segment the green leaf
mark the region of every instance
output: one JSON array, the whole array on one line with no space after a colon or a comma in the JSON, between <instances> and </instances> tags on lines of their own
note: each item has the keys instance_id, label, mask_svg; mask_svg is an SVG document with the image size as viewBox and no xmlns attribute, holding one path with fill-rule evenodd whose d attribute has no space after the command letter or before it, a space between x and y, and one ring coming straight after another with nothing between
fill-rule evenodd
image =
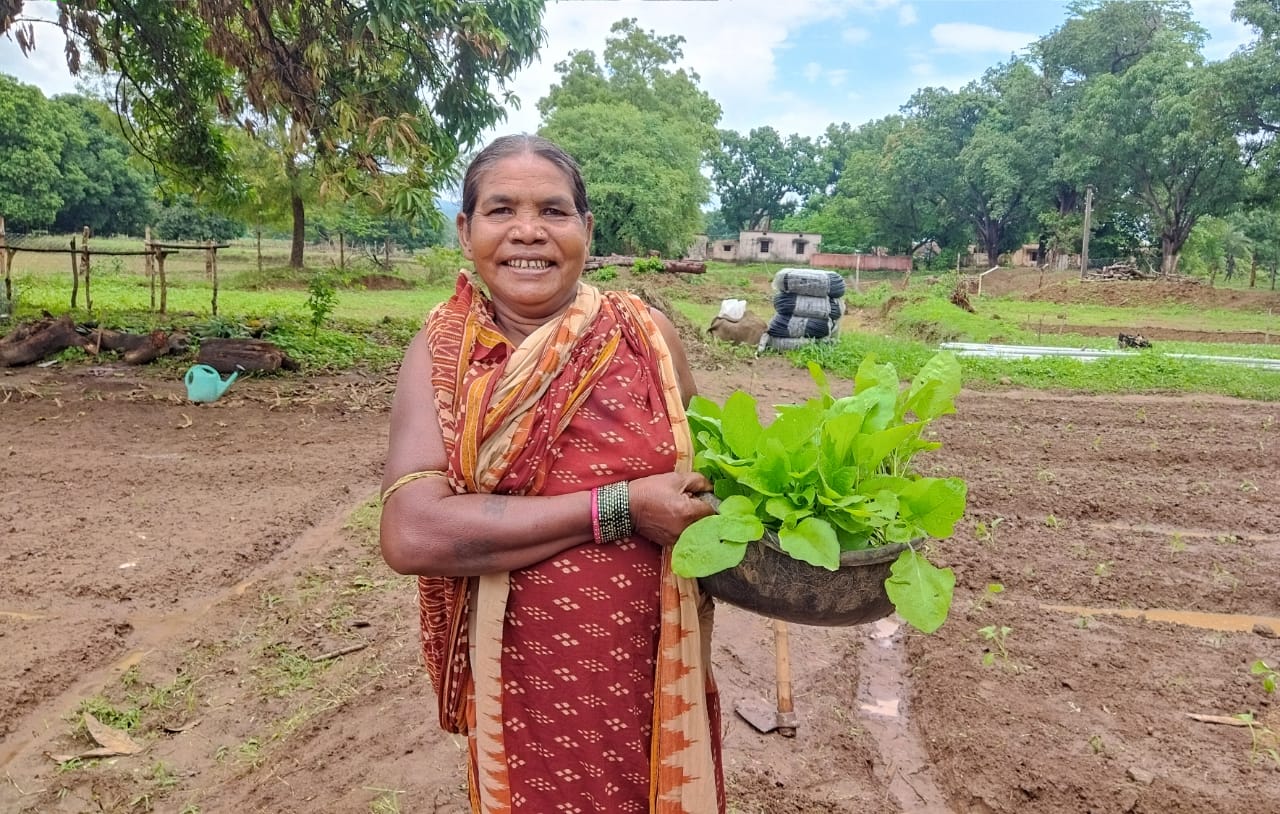
<instances>
[{"instance_id":1,"label":"green leaf","mask_svg":"<svg viewBox=\"0 0 1280 814\"><path fill-rule=\"evenodd\" d=\"M720 507L722 513L703 518L688 526L681 534L672 550L672 568L675 573L688 578L708 576L739 564L745 555L747 544L763 536L764 528L755 514L755 507L746 497L732 496L723 501Z\"/></svg>"},{"instance_id":2,"label":"green leaf","mask_svg":"<svg viewBox=\"0 0 1280 814\"><path fill-rule=\"evenodd\" d=\"M967 491L965 482L957 478L922 478L908 483L899 493L900 502L905 508L905 513L929 535L936 538L945 538L953 533L955 524L964 514Z\"/></svg>"},{"instance_id":3,"label":"green leaf","mask_svg":"<svg viewBox=\"0 0 1280 814\"><path fill-rule=\"evenodd\" d=\"M855 376L855 395L869 401L864 422L867 431L880 430L889 425L896 416L899 391L899 379L895 368L891 363L876 364L874 355L868 355L860 365Z\"/></svg>"},{"instance_id":4,"label":"green leaf","mask_svg":"<svg viewBox=\"0 0 1280 814\"><path fill-rule=\"evenodd\" d=\"M774 496L784 494L793 483L789 458L786 448L775 437L762 441L753 465L741 474L739 481L760 493Z\"/></svg>"},{"instance_id":5,"label":"green leaf","mask_svg":"<svg viewBox=\"0 0 1280 814\"><path fill-rule=\"evenodd\" d=\"M910 423L887 427L876 432L860 434L855 441L855 455L860 471L866 474L874 473L884 460L901 447L907 446L917 437L924 427L924 423Z\"/></svg>"},{"instance_id":6,"label":"green leaf","mask_svg":"<svg viewBox=\"0 0 1280 814\"><path fill-rule=\"evenodd\" d=\"M955 355L949 352L940 352L929 359L916 375L908 392L905 408L915 413L918 419L926 421L955 411L954 400L961 390L962 378L960 365Z\"/></svg>"},{"instance_id":7,"label":"green leaf","mask_svg":"<svg viewBox=\"0 0 1280 814\"><path fill-rule=\"evenodd\" d=\"M757 402L753 397L739 390L731 394L725 402L721 420L723 437L730 450L739 458L748 459L753 458L757 451L757 440L762 431L757 412Z\"/></svg>"},{"instance_id":8,"label":"green leaf","mask_svg":"<svg viewBox=\"0 0 1280 814\"><path fill-rule=\"evenodd\" d=\"M950 568L939 569L934 566L922 555L909 548L901 554L891 567L890 577L885 582L886 591L898 614L904 621L926 634L934 632L945 622L952 599L955 582L954 572Z\"/></svg>"},{"instance_id":9,"label":"green leaf","mask_svg":"<svg viewBox=\"0 0 1280 814\"><path fill-rule=\"evenodd\" d=\"M803 520L793 529L783 527L778 533L780 547L794 558L833 571L839 568L840 547L835 530L826 521L816 518L810 517Z\"/></svg>"},{"instance_id":10,"label":"green leaf","mask_svg":"<svg viewBox=\"0 0 1280 814\"><path fill-rule=\"evenodd\" d=\"M813 361L808 362L808 371L817 386L821 396L821 402L823 407L828 406L833 400L831 395L829 383L824 371L820 365Z\"/></svg>"}]
</instances>

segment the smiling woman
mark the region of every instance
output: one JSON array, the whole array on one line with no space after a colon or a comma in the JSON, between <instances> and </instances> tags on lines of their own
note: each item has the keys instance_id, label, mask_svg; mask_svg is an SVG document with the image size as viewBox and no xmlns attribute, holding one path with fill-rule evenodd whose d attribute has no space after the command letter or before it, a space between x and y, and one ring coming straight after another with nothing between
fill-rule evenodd
<instances>
[{"instance_id":1,"label":"smiling woman","mask_svg":"<svg viewBox=\"0 0 1280 814\"><path fill-rule=\"evenodd\" d=\"M683 529L712 510L694 496L711 485L690 469L692 445L684 408L696 391L682 346L669 319L629 293L600 291L580 281L594 223L584 184L574 160L546 139L518 135L497 140L478 155L466 174L457 232L476 275L460 274L453 297L436 308L406 353L393 403L381 525L383 558L400 573L418 575L425 661L438 697L441 726L468 735L470 803L474 812L575 810L587 812L723 812L718 698L708 665L711 607L694 582L671 570L671 547Z\"/></svg>"}]
</instances>

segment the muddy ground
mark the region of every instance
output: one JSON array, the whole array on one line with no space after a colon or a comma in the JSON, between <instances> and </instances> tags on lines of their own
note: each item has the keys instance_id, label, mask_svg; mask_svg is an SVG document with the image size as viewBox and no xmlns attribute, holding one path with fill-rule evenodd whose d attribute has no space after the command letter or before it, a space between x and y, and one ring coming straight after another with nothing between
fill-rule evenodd
<instances>
[{"instance_id":1,"label":"muddy ground","mask_svg":"<svg viewBox=\"0 0 1280 814\"><path fill-rule=\"evenodd\" d=\"M373 504L386 439L388 380L359 378L240 381L214 406L185 404L178 382L115 368L0 371L0 737L0 812L460 812L464 807L461 743L437 730L429 686L418 664L413 582L388 571L377 555ZM934 560L954 567L959 583L950 621L926 637L888 623L849 628L790 627L791 667L799 726L795 739L758 733L730 711L723 720L731 812L792 812L1231 812L1280 810L1280 717L1252 663L1280 664L1280 405L1202 397L1087 397L1011 391L963 393L957 414L937 422L942 448L921 464L969 480L970 511L953 539L935 545ZM725 605L718 616L714 659L726 704L773 698L776 662L767 621ZM704 393L718 399L740 386L770 404L811 396L807 375L776 359L719 363L696 371ZM93 747L77 710L132 729L140 754L55 762Z\"/></svg>"}]
</instances>

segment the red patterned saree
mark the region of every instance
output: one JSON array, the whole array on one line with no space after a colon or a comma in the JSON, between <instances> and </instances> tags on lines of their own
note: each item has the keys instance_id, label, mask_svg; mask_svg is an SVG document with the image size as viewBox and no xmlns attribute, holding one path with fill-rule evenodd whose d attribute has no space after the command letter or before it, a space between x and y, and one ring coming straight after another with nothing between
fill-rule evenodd
<instances>
[{"instance_id":1,"label":"red patterned saree","mask_svg":"<svg viewBox=\"0 0 1280 814\"><path fill-rule=\"evenodd\" d=\"M473 812L552 811L705 814L725 810L720 765L718 700L707 662L710 627L709 602L701 606L696 584L671 573L669 552L636 535L617 544L577 546L530 568L469 579L419 578L419 592L425 660L438 695L441 726L469 738L471 803ZM514 348L497 329L488 300L463 273L453 297L433 310L427 321L435 400L449 457L448 475L455 491L522 495L567 493L659 472L689 469L691 457L689 434L669 352L643 301L623 292L602 292L583 283L571 308Z\"/></svg>"}]
</instances>

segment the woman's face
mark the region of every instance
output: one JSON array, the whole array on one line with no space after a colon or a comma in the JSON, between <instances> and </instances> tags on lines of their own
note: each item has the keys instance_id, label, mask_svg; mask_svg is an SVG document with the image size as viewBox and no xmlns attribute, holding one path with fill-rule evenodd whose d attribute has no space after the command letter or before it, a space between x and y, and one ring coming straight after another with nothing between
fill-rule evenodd
<instances>
[{"instance_id":1,"label":"woman's face","mask_svg":"<svg viewBox=\"0 0 1280 814\"><path fill-rule=\"evenodd\" d=\"M584 219L575 209L569 178L555 164L534 154L526 153L501 158L480 176L475 210L469 220L462 212L457 217L459 238L465 257L473 261L477 273L486 285L501 319L505 314L527 321L545 321L562 311L574 300L590 242L593 219L587 212Z\"/></svg>"}]
</instances>

